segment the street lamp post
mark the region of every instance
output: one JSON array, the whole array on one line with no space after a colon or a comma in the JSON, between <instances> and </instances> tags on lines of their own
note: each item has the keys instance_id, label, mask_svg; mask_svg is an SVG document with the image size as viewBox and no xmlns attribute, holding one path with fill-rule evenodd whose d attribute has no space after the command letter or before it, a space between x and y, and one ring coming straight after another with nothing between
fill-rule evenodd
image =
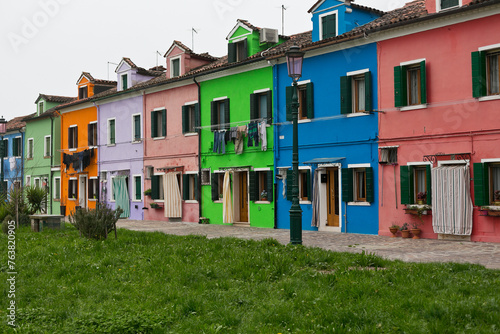
<instances>
[{"instance_id":1,"label":"street lamp post","mask_svg":"<svg viewBox=\"0 0 500 334\"><path fill-rule=\"evenodd\" d=\"M4 163L3 158L5 154L5 148L3 140L3 137L6 132L6 125L7 123L3 116L0 119L0 136L1 134L0 149L1 162L0 173L0 194L4 194L6 191L6 189L4 189Z\"/></svg>"},{"instance_id":2,"label":"street lamp post","mask_svg":"<svg viewBox=\"0 0 500 334\"><path fill-rule=\"evenodd\" d=\"M302 65L304 54L299 47L294 45L290 47L289 51L286 54L288 71L288 75L293 79L293 91L291 109L292 113L293 133L292 176L293 174L292 194L292 205L290 211L290 243L295 245L302 244L302 211L299 202L299 184L298 161L298 113L299 105L297 93L297 81L302 75Z\"/></svg>"}]
</instances>

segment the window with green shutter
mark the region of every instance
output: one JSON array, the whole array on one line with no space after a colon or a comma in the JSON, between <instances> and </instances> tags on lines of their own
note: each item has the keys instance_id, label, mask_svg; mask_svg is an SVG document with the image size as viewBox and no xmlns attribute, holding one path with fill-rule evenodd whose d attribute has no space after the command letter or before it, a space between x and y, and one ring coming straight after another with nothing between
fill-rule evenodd
<instances>
[{"instance_id":1,"label":"window with green shutter","mask_svg":"<svg viewBox=\"0 0 500 334\"><path fill-rule=\"evenodd\" d=\"M312 82L303 85L299 85L297 90L298 104L299 102L298 118L299 120L310 119L314 118L314 87ZM293 86L287 86L286 89L286 121L292 121L292 108Z\"/></svg>"},{"instance_id":2,"label":"window with green shutter","mask_svg":"<svg viewBox=\"0 0 500 334\"><path fill-rule=\"evenodd\" d=\"M341 77L341 114L347 114L359 112L367 112L372 111L372 75L369 71L359 75Z\"/></svg>"},{"instance_id":3,"label":"window with green shutter","mask_svg":"<svg viewBox=\"0 0 500 334\"><path fill-rule=\"evenodd\" d=\"M337 15L335 14L328 14L330 15L325 15L321 17L321 24L322 30L321 39L326 39L328 38L337 36Z\"/></svg>"},{"instance_id":4,"label":"window with green shutter","mask_svg":"<svg viewBox=\"0 0 500 334\"><path fill-rule=\"evenodd\" d=\"M342 168L342 201L347 202L365 202L372 203L375 199L375 182L376 182L372 167L366 167L362 168Z\"/></svg>"},{"instance_id":5,"label":"window with green shutter","mask_svg":"<svg viewBox=\"0 0 500 334\"><path fill-rule=\"evenodd\" d=\"M413 64L402 66L396 66L394 69L394 83L395 105L397 107L401 107L425 104L427 103L427 90L426 67L426 62L424 60Z\"/></svg>"},{"instance_id":6,"label":"window with green shutter","mask_svg":"<svg viewBox=\"0 0 500 334\"><path fill-rule=\"evenodd\" d=\"M271 202L273 201L274 183L274 178L273 171L259 171L255 172L249 172L249 193L251 201L266 201Z\"/></svg>"},{"instance_id":7,"label":"window with green shutter","mask_svg":"<svg viewBox=\"0 0 500 334\"><path fill-rule=\"evenodd\" d=\"M13 154L11 154L15 157L21 157L22 155L22 150L21 137L15 137L13 140Z\"/></svg>"},{"instance_id":8,"label":"window with green shutter","mask_svg":"<svg viewBox=\"0 0 500 334\"><path fill-rule=\"evenodd\" d=\"M9 141L6 137L6 139L3 139L3 144L2 157L4 158L8 156L8 145Z\"/></svg>"},{"instance_id":9,"label":"window with green shutter","mask_svg":"<svg viewBox=\"0 0 500 334\"><path fill-rule=\"evenodd\" d=\"M115 119L108 119L108 145L113 145L116 143L115 130Z\"/></svg>"},{"instance_id":10,"label":"window with green shutter","mask_svg":"<svg viewBox=\"0 0 500 334\"><path fill-rule=\"evenodd\" d=\"M298 171L299 183L298 181L299 189L299 201L304 202L308 202L312 201L312 188L311 169L299 169ZM287 200L291 201L293 196L292 192L293 186L293 170L289 169L287 171L286 188Z\"/></svg>"},{"instance_id":11,"label":"window with green shutter","mask_svg":"<svg viewBox=\"0 0 500 334\"><path fill-rule=\"evenodd\" d=\"M151 134L152 138L166 137L166 109L162 109L164 110L156 110L151 112Z\"/></svg>"},{"instance_id":12,"label":"window with green shutter","mask_svg":"<svg viewBox=\"0 0 500 334\"><path fill-rule=\"evenodd\" d=\"M248 43L247 38L243 40L238 42L233 42L228 44L228 63L233 63L242 61L248 58Z\"/></svg>"},{"instance_id":13,"label":"window with green shutter","mask_svg":"<svg viewBox=\"0 0 500 334\"><path fill-rule=\"evenodd\" d=\"M431 165L425 164L427 165L420 165L400 166L400 182L401 200L401 204L416 204L421 201L425 204L432 205L431 188Z\"/></svg>"},{"instance_id":14,"label":"window with green shutter","mask_svg":"<svg viewBox=\"0 0 500 334\"><path fill-rule=\"evenodd\" d=\"M123 74L121 77L122 81L122 90L124 90L128 89L128 76L127 74Z\"/></svg>"},{"instance_id":15,"label":"window with green shutter","mask_svg":"<svg viewBox=\"0 0 500 334\"><path fill-rule=\"evenodd\" d=\"M459 6L459 0L440 0L440 6L441 10L442 10L450 8L457 7Z\"/></svg>"},{"instance_id":16,"label":"window with green shutter","mask_svg":"<svg viewBox=\"0 0 500 334\"><path fill-rule=\"evenodd\" d=\"M473 170L474 178L474 202L476 206L495 205L500 205L500 163L473 163L474 172Z\"/></svg>"},{"instance_id":17,"label":"window with green shutter","mask_svg":"<svg viewBox=\"0 0 500 334\"><path fill-rule=\"evenodd\" d=\"M353 185L353 169L349 168L342 168L342 201L347 202L353 202L354 198Z\"/></svg>"},{"instance_id":18,"label":"window with green shutter","mask_svg":"<svg viewBox=\"0 0 500 334\"><path fill-rule=\"evenodd\" d=\"M182 107L182 126L183 132L184 134L197 132L197 127L200 127L199 126L198 122L199 118L197 114L199 105L197 104L193 104L191 105L186 105Z\"/></svg>"},{"instance_id":19,"label":"window with green shutter","mask_svg":"<svg viewBox=\"0 0 500 334\"><path fill-rule=\"evenodd\" d=\"M477 51L471 53L472 75L473 97L477 98L485 96L492 96L500 94L500 49L494 49L487 51Z\"/></svg>"},{"instance_id":20,"label":"window with green shutter","mask_svg":"<svg viewBox=\"0 0 500 334\"><path fill-rule=\"evenodd\" d=\"M261 93L255 93L250 95L250 120L266 119L268 123L272 123L272 91L269 91Z\"/></svg>"},{"instance_id":21,"label":"window with green shutter","mask_svg":"<svg viewBox=\"0 0 500 334\"><path fill-rule=\"evenodd\" d=\"M183 198L185 201L190 200L198 200L198 175L196 174L183 174L183 188L182 190L183 194Z\"/></svg>"},{"instance_id":22,"label":"window with green shutter","mask_svg":"<svg viewBox=\"0 0 500 334\"><path fill-rule=\"evenodd\" d=\"M134 142L138 142L141 141L142 136L141 125L141 115L139 114L135 115L133 115L133 140Z\"/></svg>"},{"instance_id":23,"label":"window with green shutter","mask_svg":"<svg viewBox=\"0 0 500 334\"><path fill-rule=\"evenodd\" d=\"M138 201L142 199L142 177L140 176L134 176L134 200Z\"/></svg>"},{"instance_id":24,"label":"window with green shutter","mask_svg":"<svg viewBox=\"0 0 500 334\"><path fill-rule=\"evenodd\" d=\"M230 110L229 99L224 99L222 100L216 100L211 102L211 119L212 131L219 130L230 129Z\"/></svg>"}]
</instances>

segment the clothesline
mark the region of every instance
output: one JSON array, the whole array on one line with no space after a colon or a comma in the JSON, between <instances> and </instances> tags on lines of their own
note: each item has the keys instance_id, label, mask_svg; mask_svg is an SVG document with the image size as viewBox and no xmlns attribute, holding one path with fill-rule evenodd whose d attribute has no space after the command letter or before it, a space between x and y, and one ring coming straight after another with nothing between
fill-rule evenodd
<instances>
[{"instance_id":1,"label":"clothesline","mask_svg":"<svg viewBox=\"0 0 500 334\"><path fill-rule=\"evenodd\" d=\"M251 122L261 122L265 120L267 120L267 118L258 118L256 119L241 121L226 123L220 123L216 125L194 127L194 129L210 129L219 130L220 127L228 127L235 126L243 124L245 124L245 125Z\"/></svg>"}]
</instances>

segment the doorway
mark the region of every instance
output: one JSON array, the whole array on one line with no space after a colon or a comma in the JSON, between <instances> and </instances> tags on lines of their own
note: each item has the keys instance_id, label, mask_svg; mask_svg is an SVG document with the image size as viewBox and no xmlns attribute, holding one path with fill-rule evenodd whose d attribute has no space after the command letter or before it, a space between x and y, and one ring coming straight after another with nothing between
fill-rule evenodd
<instances>
[{"instance_id":1,"label":"doorway","mask_svg":"<svg viewBox=\"0 0 500 334\"><path fill-rule=\"evenodd\" d=\"M248 198L249 200L248 191L248 171L241 171L239 172L234 172L233 177L233 198L234 218L235 224L239 224L249 226L249 209Z\"/></svg>"},{"instance_id":2,"label":"doorway","mask_svg":"<svg viewBox=\"0 0 500 334\"><path fill-rule=\"evenodd\" d=\"M339 215L340 211L339 198L339 177L338 168L327 168L326 171L327 182L326 184L326 188L327 222L326 226L331 227L340 227L340 222Z\"/></svg>"},{"instance_id":3,"label":"doorway","mask_svg":"<svg viewBox=\"0 0 500 334\"><path fill-rule=\"evenodd\" d=\"M83 209L87 208L87 176L85 175L80 175L79 178L79 206Z\"/></svg>"}]
</instances>

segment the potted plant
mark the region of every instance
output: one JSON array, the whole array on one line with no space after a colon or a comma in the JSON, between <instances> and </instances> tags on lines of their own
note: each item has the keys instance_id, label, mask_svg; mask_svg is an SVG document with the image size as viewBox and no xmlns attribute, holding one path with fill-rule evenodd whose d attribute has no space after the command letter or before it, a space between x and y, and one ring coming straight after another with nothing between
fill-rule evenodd
<instances>
[{"instance_id":1,"label":"potted plant","mask_svg":"<svg viewBox=\"0 0 500 334\"><path fill-rule=\"evenodd\" d=\"M492 203L496 206L500 206L500 190L496 190L495 192L494 190L494 203Z\"/></svg>"},{"instance_id":2,"label":"potted plant","mask_svg":"<svg viewBox=\"0 0 500 334\"><path fill-rule=\"evenodd\" d=\"M268 195L266 190L262 190L261 194L260 195L262 201L267 201L267 199Z\"/></svg>"},{"instance_id":3,"label":"potted plant","mask_svg":"<svg viewBox=\"0 0 500 334\"><path fill-rule=\"evenodd\" d=\"M396 235L398 231L400 228L400 226L396 224L394 224L390 226L389 229L392 234L392 238L396 237Z\"/></svg>"},{"instance_id":4,"label":"potted plant","mask_svg":"<svg viewBox=\"0 0 500 334\"><path fill-rule=\"evenodd\" d=\"M156 209L160 208L160 205L154 202L150 204L151 208Z\"/></svg>"},{"instance_id":5,"label":"potted plant","mask_svg":"<svg viewBox=\"0 0 500 334\"><path fill-rule=\"evenodd\" d=\"M409 234L410 232L408 223L404 223L400 228L401 234L402 234L402 238L409 238Z\"/></svg>"},{"instance_id":6,"label":"potted plant","mask_svg":"<svg viewBox=\"0 0 500 334\"><path fill-rule=\"evenodd\" d=\"M425 203L427 195L426 192L420 192L418 193L417 194L417 204L422 205Z\"/></svg>"},{"instance_id":7,"label":"potted plant","mask_svg":"<svg viewBox=\"0 0 500 334\"><path fill-rule=\"evenodd\" d=\"M420 225L424 222L417 221L415 222L413 222L412 225L411 233L413 234L413 239L420 239L420 236L421 232ZM421 220L421 217L420 218Z\"/></svg>"},{"instance_id":8,"label":"potted plant","mask_svg":"<svg viewBox=\"0 0 500 334\"><path fill-rule=\"evenodd\" d=\"M151 196L152 194L152 190L150 189L148 189L144 191L144 195L147 196Z\"/></svg>"}]
</instances>

